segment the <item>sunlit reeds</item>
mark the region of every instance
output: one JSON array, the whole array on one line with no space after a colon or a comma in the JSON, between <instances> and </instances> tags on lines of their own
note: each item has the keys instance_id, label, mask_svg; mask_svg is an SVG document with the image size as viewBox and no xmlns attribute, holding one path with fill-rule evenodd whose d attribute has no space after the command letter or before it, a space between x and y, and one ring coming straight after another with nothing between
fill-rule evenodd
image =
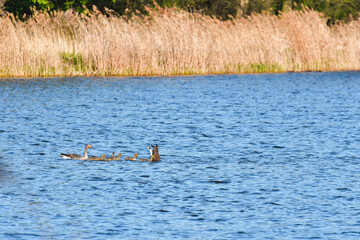
<instances>
[{"instance_id":1,"label":"sunlit reeds","mask_svg":"<svg viewBox=\"0 0 360 240\"><path fill-rule=\"evenodd\" d=\"M130 20L114 15L107 17L95 11L87 16L81 16L71 11L54 13L50 16L46 14L37 14L26 22L16 21L11 15L0 17L0 76L53 76L94 75L160 75L263 72L334 70L358 70L360 66L360 21L355 21L330 27L326 25L325 20L316 12L308 10L283 13L280 17L264 14L222 22L214 18L189 13L175 9L152 9L148 17L134 17Z\"/></svg>"}]
</instances>

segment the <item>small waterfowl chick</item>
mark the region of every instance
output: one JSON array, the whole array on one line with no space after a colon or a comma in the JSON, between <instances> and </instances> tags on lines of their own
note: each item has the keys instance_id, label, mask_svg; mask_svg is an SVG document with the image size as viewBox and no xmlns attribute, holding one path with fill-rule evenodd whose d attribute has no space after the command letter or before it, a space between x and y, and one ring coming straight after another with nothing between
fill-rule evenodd
<instances>
[{"instance_id":1,"label":"small waterfowl chick","mask_svg":"<svg viewBox=\"0 0 360 240\"><path fill-rule=\"evenodd\" d=\"M153 161L154 157L155 156L151 156L150 159L138 159L138 161Z\"/></svg>"},{"instance_id":2,"label":"small waterfowl chick","mask_svg":"<svg viewBox=\"0 0 360 240\"><path fill-rule=\"evenodd\" d=\"M112 157L105 159L108 160L113 160L115 157L115 152L113 152Z\"/></svg>"},{"instance_id":3,"label":"small waterfowl chick","mask_svg":"<svg viewBox=\"0 0 360 240\"><path fill-rule=\"evenodd\" d=\"M134 157L125 157L125 160L129 160L136 161L138 156L137 152L136 154L135 152Z\"/></svg>"},{"instance_id":4,"label":"small waterfowl chick","mask_svg":"<svg viewBox=\"0 0 360 240\"><path fill-rule=\"evenodd\" d=\"M122 155L120 152L117 157L114 158L114 160L120 160L120 159Z\"/></svg>"},{"instance_id":5,"label":"small waterfowl chick","mask_svg":"<svg viewBox=\"0 0 360 240\"><path fill-rule=\"evenodd\" d=\"M85 151L83 156L76 154L68 154L60 153L60 156L64 159L71 159L80 160L84 160L88 159L88 157L87 153L88 149L93 147L92 145L88 144L85 147Z\"/></svg>"},{"instance_id":6,"label":"small waterfowl chick","mask_svg":"<svg viewBox=\"0 0 360 240\"><path fill-rule=\"evenodd\" d=\"M109 158L105 159L110 161L111 160L120 160L120 158L122 154L120 152L117 157L116 155L115 157L115 153L113 151L113 156Z\"/></svg>"},{"instance_id":7,"label":"small waterfowl chick","mask_svg":"<svg viewBox=\"0 0 360 240\"><path fill-rule=\"evenodd\" d=\"M103 156L102 154L100 158L98 157L91 157L85 160L97 160L102 161L106 160L106 156L104 153Z\"/></svg>"}]
</instances>

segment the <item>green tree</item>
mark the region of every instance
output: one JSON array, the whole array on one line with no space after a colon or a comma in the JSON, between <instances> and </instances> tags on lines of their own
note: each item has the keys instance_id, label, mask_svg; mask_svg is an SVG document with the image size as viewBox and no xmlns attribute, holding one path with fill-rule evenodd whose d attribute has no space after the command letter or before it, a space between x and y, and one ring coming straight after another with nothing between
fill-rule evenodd
<instances>
[{"instance_id":1,"label":"green tree","mask_svg":"<svg viewBox=\"0 0 360 240\"><path fill-rule=\"evenodd\" d=\"M328 20L328 24L332 24L339 20L344 21L348 21L350 18L350 16L357 18L358 17L358 13L360 9L360 0L293 0L297 5L298 10L303 7L301 6L305 6L320 12L324 13Z\"/></svg>"},{"instance_id":2,"label":"green tree","mask_svg":"<svg viewBox=\"0 0 360 240\"><path fill-rule=\"evenodd\" d=\"M21 18L24 18L24 14L28 16L32 14L32 9L38 10L41 11L45 11L53 8L53 5L51 1L45 0L13 0L11 1L6 1L4 5L5 10L9 12L13 13Z\"/></svg>"},{"instance_id":3,"label":"green tree","mask_svg":"<svg viewBox=\"0 0 360 240\"><path fill-rule=\"evenodd\" d=\"M198 12L216 17L225 21L230 16L249 15L253 13L258 13L265 11L276 15L283 11L294 9L301 9L305 6L323 13L328 19L328 23L334 23L339 20L349 20L351 15L357 19L360 8L360 0L156 0L161 7L171 7L176 6L191 12ZM145 6L149 6L153 8L154 4L153 0L0 0L5 2L4 9L9 12L13 13L20 18L31 15L33 10L42 11L65 10L72 8L79 12L84 12L86 8L91 9L93 5L97 6L100 11L105 12L105 8L111 9L121 15L125 14L130 15L135 12L139 12L142 14L146 14Z\"/></svg>"},{"instance_id":4,"label":"green tree","mask_svg":"<svg viewBox=\"0 0 360 240\"><path fill-rule=\"evenodd\" d=\"M360 3L359 1L349 0L334 0L328 2L327 7L325 10L320 10L328 17L328 23L334 23L339 20L342 21L347 21L350 19L350 15L356 18L358 17L358 12L360 8ZM316 9L315 10L321 11L317 9Z\"/></svg>"},{"instance_id":5,"label":"green tree","mask_svg":"<svg viewBox=\"0 0 360 240\"><path fill-rule=\"evenodd\" d=\"M229 16L235 17L237 15L237 11L239 6L239 1L237 0L224 0L222 1L219 0L215 1L208 1L209 3L209 8L205 13L209 15L212 15L224 20L228 19Z\"/></svg>"}]
</instances>

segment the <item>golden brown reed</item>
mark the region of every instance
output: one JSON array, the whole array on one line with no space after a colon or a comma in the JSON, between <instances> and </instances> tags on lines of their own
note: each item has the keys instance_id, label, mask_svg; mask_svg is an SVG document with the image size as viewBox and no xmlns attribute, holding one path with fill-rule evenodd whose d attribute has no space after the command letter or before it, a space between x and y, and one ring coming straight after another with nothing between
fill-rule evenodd
<instances>
[{"instance_id":1,"label":"golden brown reed","mask_svg":"<svg viewBox=\"0 0 360 240\"><path fill-rule=\"evenodd\" d=\"M164 9L150 10L150 17L134 17L130 20L113 15L106 17L95 10L86 17L70 11L54 13L50 16L45 14L37 14L26 22L17 21L10 15L0 17L0 77L29 76L63 76L86 75L161 75L264 72L335 70L358 70L360 66L360 21L352 21L347 24L341 24L331 27L327 26L324 19L315 11L308 10L283 13L280 17L264 14L223 22L213 18L189 13L176 9Z\"/></svg>"}]
</instances>

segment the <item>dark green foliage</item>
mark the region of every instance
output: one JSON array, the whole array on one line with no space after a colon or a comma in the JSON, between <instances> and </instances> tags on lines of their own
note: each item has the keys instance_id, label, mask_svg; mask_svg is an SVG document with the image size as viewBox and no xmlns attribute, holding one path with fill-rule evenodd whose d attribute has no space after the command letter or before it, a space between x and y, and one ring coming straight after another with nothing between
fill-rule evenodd
<instances>
[{"instance_id":1,"label":"dark green foliage","mask_svg":"<svg viewBox=\"0 0 360 240\"><path fill-rule=\"evenodd\" d=\"M360 1L358 0L309 0L305 1L296 1L310 8L324 13L328 18L328 22L330 23L334 23L338 20L344 20L346 21L350 19L350 16L354 17L358 17L358 12L360 9Z\"/></svg>"},{"instance_id":2,"label":"dark green foliage","mask_svg":"<svg viewBox=\"0 0 360 240\"><path fill-rule=\"evenodd\" d=\"M219 17L219 18L224 20L228 19L229 16L235 17L237 13L238 5L238 1L236 0L226 0L222 1L209 1L210 4L207 12L204 12L207 14Z\"/></svg>"},{"instance_id":3,"label":"dark green foliage","mask_svg":"<svg viewBox=\"0 0 360 240\"><path fill-rule=\"evenodd\" d=\"M179 8L184 9L190 12L198 12L216 17L223 20L236 16L249 15L253 13L259 13L265 11L276 15L283 11L291 9L301 9L305 7L321 12L328 18L328 23L334 23L339 20L346 21L352 17L357 18L360 10L360 0L156 0L157 4L162 7L171 7L175 6ZM100 11L105 12L106 8L112 10L120 15L130 15L134 13L146 14L146 7L154 7L154 0L5 0L4 10L13 13L18 17L23 18L24 14L28 16L32 14L33 10L42 11L65 10L72 8L79 12L85 12L86 8L91 9L94 4Z\"/></svg>"},{"instance_id":4,"label":"dark green foliage","mask_svg":"<svg viewBox=\"0 0 360 240\"><path fill-rule=\"evenodd\" d=\"M31 14L33 10L38 10L43 11L54 8L51 2L47 0L9 0L5 2L4 7L6 11L13 13L21 18L23 18L25 14L26 15L32 15Z\"/></svg>"},{"instance_id":5,"label":"dark green foliage","mask_svg":"<svg viewBox=\"0 0 360 240\"><path fill-rule=\"evenodd\" d=\"M81 54L69 53L63 52L61 56L64 63L65 63L70 67L71 67L76 71L84 71L85 67L84 66L83 58Z\"/></svg>"},{"instance_id":6,"label":"dark green foliage","mask_svg":"<svg viewBox=\"0 0 360 240\"><path fill-rule=\"evenodd\" d=\"M261 0L252 0L254 1L249 1L245 9L245 13L246 15L250 15L252 13L260 13L261 11L265 11L266 9L270 9L270 3L269 1Z\"/></svg>"}]
</instances>

